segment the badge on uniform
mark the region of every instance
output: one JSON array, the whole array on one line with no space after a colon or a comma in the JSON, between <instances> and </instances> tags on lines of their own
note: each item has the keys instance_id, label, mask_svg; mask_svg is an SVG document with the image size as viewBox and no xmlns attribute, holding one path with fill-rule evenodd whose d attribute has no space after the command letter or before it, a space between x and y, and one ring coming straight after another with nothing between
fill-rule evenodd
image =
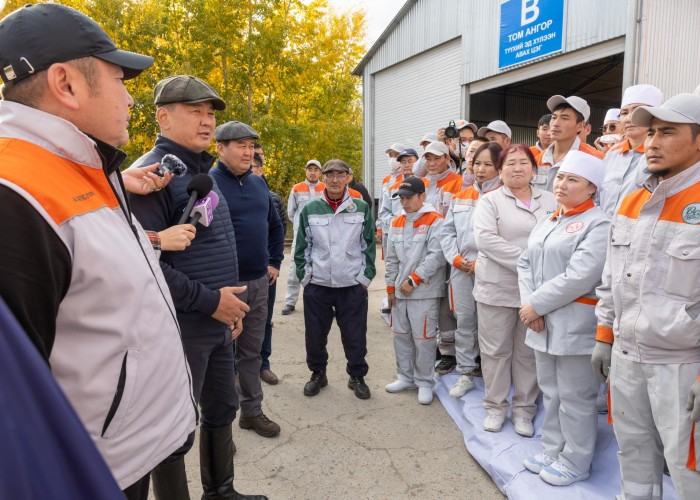
<instances>
[{"instance_id":1,"label":"badge on uniform","mask_svg":"<svg viewBox=\"0 0 700 500\"><path fill-rule=\"evenodd\" d=\"M695 225L700 223L700 203L693 203L688 205L683 209L682 214L683 219L686 223Z\"/></svg>"},{"instance_id":2,"label":"badge on uniform","mask_svg":"<svg viewBox=\"0 0 700 500\"><path fill-rule=\"evenodd\" d=\"M417 227L417 232L418 234L422 234L426 232L428 228L428 226L424 224L421 225Z\"/></svg>"},{"instance_id":3,"label":"badge on uniform","mask_svg":"<svg viewBox=\"0 0 700 500\"><path fill-rule=\"evenodd\" d=\"M356 212L357 211L357 207L356 205L351 203L346 209L347 212L352 213Z\"/></svg>"},{"instance_id":4,"label":"badge on uniform","mask_svg":"<svg viewBox=\"0 0 700 500\"><path fill-rule=\"evenodd\" d=\"M577 222L573 222L566 226L565 231L568 233L573 233L577 232L583 228L584 224L584 223L579 221Z\"/></svg>"}]
</instances>

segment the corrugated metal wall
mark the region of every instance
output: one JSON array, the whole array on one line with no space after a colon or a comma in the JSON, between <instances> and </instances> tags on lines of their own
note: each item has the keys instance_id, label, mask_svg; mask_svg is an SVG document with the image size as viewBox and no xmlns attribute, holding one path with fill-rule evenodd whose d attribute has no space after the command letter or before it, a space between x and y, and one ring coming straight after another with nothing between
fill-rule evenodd
<instances>
[{"instance_id":1,"label":"corrugated metal wall","mask_svg":"<svg viewBox=\"0 0 700 500\"><path fill-rule=\"evenodd\" d=\"M700 62L698 58L698 48L700 48L700 0L642 0L640 12L642 20L640 42L638 46L639 60L633 79L634 83L648 83L658 86L667 98L682 92L692 92L700 82Z\"/></svg>"},{"instance_id":2,"label":"corrugated metal wall","mask_svg":"<svg viewBox=\"0 0 700 500\"><path fill-rule=\"evenodd\" d=\"M624 35L626 30L628 0L567 0L565 6L565 36L563 53L570 52ZM462 79L462 83L466 84L503 73L498 69L500 22L500 1L470 1L471 9L462 33L465 46L479 50L466 50Z\"/></svg>"}]
</instances>

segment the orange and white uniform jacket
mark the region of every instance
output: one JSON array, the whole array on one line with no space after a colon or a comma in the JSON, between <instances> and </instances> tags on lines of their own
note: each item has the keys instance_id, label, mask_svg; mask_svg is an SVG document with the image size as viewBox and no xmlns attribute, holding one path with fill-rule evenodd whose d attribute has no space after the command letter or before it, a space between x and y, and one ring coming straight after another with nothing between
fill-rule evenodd
<instances>
[{"instance_id":1,"label":"orange and white uniform jacket","mask_svg":"<svg viewBox=\"0 0 700 500\"><path fill-rule=\"evenodd\" d=\"M537 173L533 181L533 185L543 190L553 192L553 184L560 166L563 159L555 163L553 157L554 143L535 157L538 166ZM601 159L605 158L603 154L595 148L585 143L582 143L577 136L569 151L578 150Z\"/></svg>"},{"instance_id":2,"label":"orange and white uniform jacket","mask_svg":"<svg viewBox=\"0 0 700 500\"><path fill-rule=\"evenodd\" d=\"M382 181L381 193L380 193L378 209L378 217L376 223L377 233L381 235L385 231L389 230L391 219L382 218L381 215L383 210L387 210L386 204L386 198L387 192L402 182L404 178L403 174L399 173L398 175L388 174ZM389 201L391 202L391 197L389 197Z\"/></svg>"},{"instance_id":3,"label":"orange and white uniform jacket","mask_svg":"<svg viewBox=\"0 0 700 500\"><path fill-rule=\"evenodd\" d=\"M348 192L350 196L351 197L357 199L363 199L362 196L362 194L358 191L349 187L348 188Z\"/></svg>"},{"instance_id":4,"label":"orange and white uniform jacket","mask_svg":"<svg viewBox=\"0 0 700 500\"><path fill-rule=\"evenodd\" d=\"M288 218L293 222L293 229L296 233L299 222L299 214L304 206L311 201L321 197L326 185L320 181L314 184L306 180L293 186L289 196L287 211Z\"/></svg>"},{"instance_id":5,"label":"orange and white uniform jacket","mask_svg":"<svg viewBox=\"0 0 700 500\"><path fill-rule=\"evenodd\" d=\"M444 173L433 175L428 175L424 178L428 180L426 191L426 199L425 203L429 204L445 217L451 204L453 196L461 191L463 179L460 175L447 169Z\"/></svg>"},{"instance_id":6,"label":"orange and white uniform jacket","mask_svg":"<svg viewBox=\"0 0 700 500\"><path fill-rule=\"evenodd\" d=\"M614 215L622 199L628 194L640 188L649 173L645 174L646 162L643 143L637 149L632 149L628 139L621 143L613 146L605 156L605 176L599 198L599 206L610 218Z\"/></svg>"},{"instance_id":7,"label":"orange and white uniform jacket","mask_svg":"<svg viewBox=\"0 0 700 500\"><path fill-rule=\"evenodd\" d=\"M644 187L626 196L612 222L606 260L601 285L596 291L600 300L596 309L598 324L596 339L603 342L614 343L616 354L627 360L652 364L700 362L700 162L671 178L659 182L654 175L644 182Z\"/></svg>"},{"instance_id":8,"label":"orange and white uniform jacket","mask_svg":"<svg viewBox=\"0 0 700 500\"><path fill-rule=\"evenodd\" d=\"M384 193L377 220L377 226L379 227L380 223L383 227L389 228L393 219L402 214L403 209L400 203L400 199L397 194L399 188L404 179L402 178L387 189ZM426 179L422 179L426 187L428 186L428 182Z\"/></svg>"}]
</instances>

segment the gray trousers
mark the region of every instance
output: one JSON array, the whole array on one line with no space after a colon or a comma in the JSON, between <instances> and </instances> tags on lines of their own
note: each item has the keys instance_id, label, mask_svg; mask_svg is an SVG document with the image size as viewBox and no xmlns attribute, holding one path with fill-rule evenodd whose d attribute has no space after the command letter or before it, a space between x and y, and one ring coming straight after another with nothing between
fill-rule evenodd
<instances>
[{"instance_id":1,"label":"gray trousers","mask_svg":"<svg viewBox=\"0 0 700 500\"><path fill-rule=\"evenodd\" d=\"M427 387L432 388L434 384L434 371L436 356L436 340L439 298L430 299L397 299L396 305L392 310L392 327L398 379L407 382L411 382L420 387Z\"/></svg>"},{"instance_id":2,"label":"gray trousers","mask_svg":"<svg viewBox=\"0 0 700 500\"><path fill-rule=\"evenodd\" d=\"M482 370L486 393L482 403L488 414L497 414L505 416L508 410L508 394L512 383L515 388L512 402L512 412L514 417L523 417L531 420L536 414L536 399L539 393L533 349L525 344L526 327L519 319L519 308L495 306L477 302L478 320L478 335L481 354Z\"/></svg>"},{"instance_id":3,"label":"gray trousers","mask_svg":"<svg viewBox=\"0 0 700 500\"><path fill-rule=\"evenodd\" d=\"M262 413L261 405L263 397L260 375L260 369L262 361L261 352L264 338L267 315L267 302L269 287L269 279L267 274L258 279L240 283L241 286L247 286L247 290L237 296L243 301L247 303L250 309L243 320L243 331L236 340L235 360L239 378L241 415L245 417L253 417Z\"/></svg>"},{"instance_id":4,"label":"gray trousers","mask_svg":"<svg viewBox=\"0 0 700 500\"><path fill-rule=\"evenodd\" d=\"M287 289L285 297L285 306L296 306L300 291L300 283L296 274L296 267L294 259L297 232L295 229L291 249L291 258L288 272L287 283Z\"/></svg>"},{"instance_id":5,"label":"gray trousers","mask_svg":"<svg viewBox=\"0 0 700 500\"><path fill-rule=\"evenodd\" d=\"M620 450L618 456L621 472L623 500L660 500L663 496L663 462L665 457L677 495L684 500L697 498L700 491L700 473L686 468L692 423L689 412L685 407L690 388L700 372L700 363L672 364L652 364L625 360L618 356L614 347L610 375L610 392L613 426Z\"/></svg>"},{"instance_id":6,"label":"gray trousers","mask_svg":"<svg viewBox=\"0 0 700 500\"><path fill-rule=\"evenodd\" d=\"M454 350L456 355L457 369L460 374L468 374L477 368L476 358L479 354L477 314L476 303L473 296L474 276L458 270L453 270L448 289L448 296L451 309L454 313L457 325L454 336Z\"/></svg>"},{"instance_id":7,"label":"gray trousers","mask_svg":"<svg viewBox=\"0 0 700 500\"><path fill-rule=\"evenodd\" d=\"M591 355L557 356L535 350L538 383L543 395L545 414L541 431L542 435L542 443L545 453L561 462L568 467L580 473L589 472L594 452L597 434L598 416L596 405L598 382L592 369Z\"/></svg>"},{"instance_id":8,"label":"gray trousers","mask_svg":"<svg viewBox=\"0 0 700 500\"><path fill-rule=\"evenodd\" d=\"M449 299L450 288L449 283L445 285L446 293L440 300L438 324L439 332L439 340L438 347L442 355L456 356L455 345L455 332L457 328L457 321ZM446 275L449 279L452 267L448 265Z\"/></svg>"}]
</instances>

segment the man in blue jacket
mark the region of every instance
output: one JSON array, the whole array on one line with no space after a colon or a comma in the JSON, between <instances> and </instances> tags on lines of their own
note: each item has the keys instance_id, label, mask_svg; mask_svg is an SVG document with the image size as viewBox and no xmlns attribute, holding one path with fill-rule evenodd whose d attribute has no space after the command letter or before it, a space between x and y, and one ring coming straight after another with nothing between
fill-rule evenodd
<instances>
[{"instance_id":1,"label":"man in blue jacket","mask_svg":"<svg viewBox=\"0 0 700 500\"><path fill-rule=\"evenodd\" d=\"M262 361L261 352L265 331L269 285L277 279L283 255L284 234L283 229L264 180L253 174L251 166L254 154L254 145L259 136L253 128L241 122L231 121L217 127L215 132L216 144L219 160L211 172L226 201L235 232L238 255L238 269L241 282L248 289L238 296L247 303L251 310L247 314L243 331L236 341L235 357L239 377L241 412L238 425L244 429L252 429L265 438L277 436L280 431L279 425L267 418L261 407L263 396L260 371Z\"/></svg>"}]
</instances>

